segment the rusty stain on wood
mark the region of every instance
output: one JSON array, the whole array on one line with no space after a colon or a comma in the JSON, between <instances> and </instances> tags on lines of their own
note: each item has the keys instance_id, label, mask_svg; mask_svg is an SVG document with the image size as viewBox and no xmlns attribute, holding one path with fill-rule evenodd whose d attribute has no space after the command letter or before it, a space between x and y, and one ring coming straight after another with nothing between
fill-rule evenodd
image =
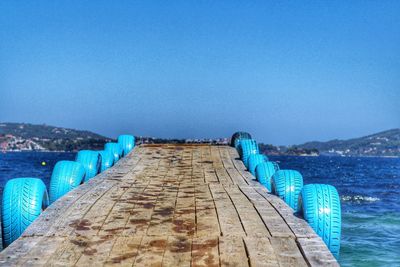
<instances>
[{"instance_id":1,"label":"rusty stain on wood","mask_svg":"<svg viewBox=\"0 0 400 267\"><path fill-rule=\"evenodd\" d=\"M234 148L225 146L156 144L140 146L110 169L69 193L54 203L29 227L21 237L0 253L0 266L96 266L300 266L339 265L323 242L308 225L305 221L294 216L292 210L279 198L272 195L246 172Z\"/></svg>"}]
</instances>

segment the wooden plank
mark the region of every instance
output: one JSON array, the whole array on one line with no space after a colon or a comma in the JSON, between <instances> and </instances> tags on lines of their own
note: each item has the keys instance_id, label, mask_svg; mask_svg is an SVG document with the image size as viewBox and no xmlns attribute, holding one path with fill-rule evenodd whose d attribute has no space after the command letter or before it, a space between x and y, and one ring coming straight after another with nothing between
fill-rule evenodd
<instances>
[{"instance_id":1,"label":"wooden plank","mask_svg":"<svg viewBox=\"0 0 400 267\"><path fill-rule=\"evenodd\" d=\"M286 238L276 237L271 237L270 240L275 253L279 262L279 266L300 266L298 267L304 266L304 267L308 266L301 253L298 247L294 238L290 237Z\"/></svg>"},{"instance_id":2,"label":"wooden plank","mask_svg":"<svg viewBox=\"0 0 400 267\"><path fill-rule=\"evenodd\" d=\"M271 235L275 237L294 237L293 233L284 220L280 215L265 198L261 195L252 187L247 186L245 187L240 187L240 189L247 197L253 204L257 211L259 215L268 229Z\"/></svg>"},{"instance_id":3,"label":"wooden plank","mask_svg":"<svg viewBox=\"0 0 400 267\"><path fill-rule=\"evenodd\" d=\"M110 254L105 262L105 266L111 266L115 265L122 266L132 266L138 254L138 251L142 240L142 236L138 236L130 237L122 236L117 238L111 250Z\"/></svg>"},{"instance_id":4,"label":"wooden plank","mask_svg":"<svg viewBox=\"0 0 400 267\"><path fill-rule=\"evenodd\" d=\"M229 152L229 148L225 147L219 147L220 156L223 164L224 168L230 177L233 183L235 184L242 185L246 185L248 184L244 178L237 170L232 162L232 160Z\"/></svg>"},{"instance_id":5,"label":"wooden plank","mask_svg":"<svg viewBox=\"0 0 400 267\"><path fill-rule=\"evenodd\" d=\"M250 173L246 171L246 168L243 163L240 159L239 156L234 148L229 147L225 148L228 149L231 156L231 160L233 164L236 169L241 175L246 182L247 183L249 183L255 179L255 177L250 174Z\"/></svg>"},{"instance_id":6,"label":"wooden plank","mask_svg":"<svg viewBox=\"0 0 400 267\"><path fill-rule=\"evenodd\" d=\"M308 238L297 238L297 242L307 261L310 266L331 266L335 267L339 265L334 257L328 249L320 237L316 237Z\"/></svg>"},{"instance_id":7,"label":"wooden plank","mask_svg":"<svg viewBox=\"0 0 400 267\"><path fill-rule=\"evenodd\" d=\"M167 237L151 236L144 236L141 243L139 250L138 255L135 260L134 266L162 266L163 257L165 250L167 246Z\"/></svg>"},{"instance_id":8,"label":"wooden plank","mask_svg":"<svg viewBox=\"0 0 400 267\"><path fill-rule=\"evenodd\" d=\"M225 187L225 190L228 194L235 207L240 218L242 224L247 235L250 236L266 237L270 236L270 234L264 223L257 212L254 206L246 197L235 185L231 187Z\"/></svg>"},{"instance_id":9,"label":"wooden plank","mask_svg":"<svg viewBox=\"0 0 400 267\"><path fill-rule=\"evenodd\" d=\"M114 244L115 240L115 236L107 235L109 236L96 236L92 241L88 243L89 245L85 247L79 259L75 265L82 266L89 266L102 265L108 258ZM79 243L77 246L81 246Z\"/></svg>"},{"instance_id":10,"label":"wooden plank","mask_svg":"<svg viewBox=\"0 0 400 267\"><path fill-rule=\"evenodd\" d=\"M215 183L219 182L217 175L216 176L215 170L213 166L213 162L211 156L211 151L209 147L207 149L203 149L202 152L202 164L204 171L205 181L208 183Z\"/></svg>"},{"instance_id":11,"label":"wooden plank","mask_svg":"<svg viewBox=\"0 0 400 267\"><path fill-rule=\"evenodd\" d=\"M168 236L172 229L172 226L175 208L176 198L174 197L163 196L161 199L158 199L156 206L153 211L149 227L147 231L147 235L154 236Z\"/></svg>"},{"instance_id":12,"label":"wooden plank","mask_svg":"<svg viewBox=\"0 0 400 267\"><path fill-rule=\"evenodd\" d=\"M85 194L79 201L74 203L68 210L55 220L53 225L49 228L45 235L51 236L55 235L60 236L67 236L71 234L76 228L80 226L82 218L98 200L102 198L105 194L115 186L116 182L103 182L95 187L90 191ZM85 224L84 220L82 223Z\"/></svg>"},{"instance_id":13,"label":"wooden plank","mask_svg":"<svg viewBox=\"0 0 400 267\"><path fill-rule=\"evenodd\" d=\"M52 265L53 263L59 266L74 266L81 256L86 247L90 245L89 241L87 237L77 237L73 238L66 238L66 241L57 245L55 252L51 256L45 265Z\"/></svg>"},{"instance_id":14,"label":"wooden plank","mask_svg":"<svg viewBox=\"0 0 400 267\"><path fill-rule=\"evenodd\" d=\"M233 184L233 182L231 178L224 167L223 162L222 163L220 152L218 147L211 147L211 156L213 163L213 167L220 183L225 184Z\"/></svg>"},{"instance_id":15,"label":"wooden plank","mask_svg":"<svg viewBox=\"0 0 400 267\"><path fill-rule=\"evenodd\" d=\"M192 258L191 254L192 246L192 238L182 235L176 236L169 236L168 241L162 264L164 266L174 266L178 267L191 266L191 262Z\"/></svg>"},{"instance_id":16,"label":"wooden plank","mask_svg":"<svg viewBox=\"0 0 400 267\"><path fill-rule=\"evenodd\" d=\"M269 238L265 237L244 237L245 244L249 255L250 266L279 266L278 259L275 254Z\"/></svg>"},{"instance_id":17,"label":"wooden plank","mask_svg":"<svg viewBox=\"0 0 400 267\"><path fill-rule=\"evenodd\" d=\"M202 267L206 266L211 267L215 267L219 266L219 264L218 237L201 237L193 239L191 256L192 254L192 260L191 265L194 267Z\"/></svg>"},{"instance_id":18,"label":"wooden plank","mask_svg":"<svg viewBox=\"0 0 400 267\"><path fill-rule=\"evenodd\" d=\"M196 214L195 197L195 193L194 186L189 183L181 183L179 187L179 191L176 199L175 210L172 222L172 233L175 234L184 235L190 238L195 234L196 230Z\"/></svg>"},{"instance_id":19,"label":"wooden plank","mask_svg":"<svg viewBox=\"0 0 400 267\"><path fill-rule=\"evenodd\" d=\"M65 242L65 237L60 237L55 236L51 238L40 238L40 241L35 244L35 246L30 249L27 254L21 257L10 259L10 261L6 263L0 263L1 266L16 266L20 265L31 266L46 265L47 261L55 251L58 245Z\"/></svg>"},{"instance_id":20,"label":"wooden plank","mask_svg":"<svg viewBox=\"0 0 400 267\"><path fill-rule=\"evenodd\" d=\"M249 266L249 264L244 244L242 237L234 236L223 236L225 237L220 237L219 242L219 246L220 260L221 266L229 266L244 267Z\"/></svg>"},{"instance_id":21,"label":"wooden plank","mask_svg":"<svg viewBox=\"0 0 400 267\"><path fill-rule=\"evenodd\" d=\"M100 198L97 202L92 205L86 214L79 219L73 221L68 225L75 229L73 234L83 236L96 236L99 231L103 226L107 217L109 217L110 212L116 204L118 199L129 189L116 185ZM125 213L119 213L114 216L121 216ZM104 234L106 235L112 233L109 232Z\"/></svg>"},{"instance_id":22,"label":"wooden plank","mask_svg":"<svg viewBox=\"0 0 400 267\"><path fill-rule=\"evenodd\" d=\"M234 205L233 204L225 190L220 184L209 184L210 188L214 201L217 211L219 223L221 230L222 236L234 235L245 236L245 232L242 225Z\"/></svg>"},{"instance_id":23,"label":"wooden plank","mask_svg":"<svg viewBox=\"0 0 400 267\"><path fill-rule=\"evenodd\" d=\"M278 214L282 217L285 222L285 224L289 227L296 237L300 238L303 237L316 237L316 234L311 228L306 221L302 219L295 216L293 210L280 198L275 196L268 193L265 188L261 187L255 187L254 189L262 195L274 208Z\"/></svg>"},{"instance_id":24,"label":"wooden plank","mask_svg":"<svg viewBox=\"0 0 400 267\"><path fill-rule=\"evenodd\" d=\"M11 243L5 250L4 249L0 255L0 266L17 266L21 265L22 258L25 262L26 261L29 254L32 249L39 243L42 238L43 237L38 237L30 236L28 237L20 237L17 242L15 242Z\"/></svg>"},{"instance_id":25,"label":"wooden plank","mask_svg":"<svg viewBox=\"0 0 400 267\"><path fill-rule=\"evenodd\" d=\"M196 213L196 236L200 237L204 236L215 235L220 235L221 232L217 214L215 204L208 185L206 184L204 185L195 187L195 193L196 199L195 197Z\"/></svg>"},{"instance_id":26,"label":"wooden plank","mask_svg":"<svg viewBox=\"0 0 400 267\"><path fill-rule=\"evenodd\" d=\"M134 236L132 235L140 236L145 235L150 225L151 220L153 213L154 208L156 205L157 200L162 191L159 185L155 184L152 179L143 192L137 198L133 197L132 200L135 204L134 208L129 211L129 216L127 225L128 227L123 230L122 235L127 236Z\"/></svg>"},{"instance_id":27,"label":"wooden plank","mask_svg":"<svg viewBox=\"0 0 400 267\"><path fill-rule=\"evenodd\" d=\"M130 217L130 211L134 209L136 203L131 200L142 199L143 191L146 187L144 186L135 186L137 187L132 187L127 190L117 199L116 203L112 207L112 209L105 217L100 225L93 227L92 225L92 229L99 229L99 235L106 235L111 234L116 235L114 234L120 233L129 228L127 226L128 221ZM93 213L96 214L97 209L93 209ZM112 200L108 202L112 204ZM90 217L87 218L90 220ZM96 216L100 217L99 215Z\"/></svg>"},{"instance_id":28,"label":"wooden plank","mask_svg":"<svg viewBox=\"0 0 400 267\"><path fill-rule=\"evenodd\" d=\"M96 186L93 182L92 184L87 183L80 186L66 195L61 198L48 207L41 215L42 220L35 220L30 226L23 234L23 236L45 235L54 224L56 224L55 220L60 220L63 216L67 214L75 202L80 201L83 196L90 191L95 189L100 182L105 182L101 180L96 180Z\"/></svg>"}]
</instances>

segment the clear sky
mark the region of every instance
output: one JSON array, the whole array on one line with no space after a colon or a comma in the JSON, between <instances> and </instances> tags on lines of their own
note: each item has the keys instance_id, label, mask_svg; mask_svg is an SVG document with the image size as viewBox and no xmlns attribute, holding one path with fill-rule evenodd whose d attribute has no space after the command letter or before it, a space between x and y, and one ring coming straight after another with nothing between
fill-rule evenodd
<instances>
[{"instance_id":1,"label":"clear sky","mask_svg":"<svg viewBox=\"0 0 400 267\"><path fill-rule=\"evenodd\" d=\"M229 136L236 130L248 130L259 141L276 144L294 144L314 140L356 137L391 128L400 127L400 1L182 1L29 1L1 0L0 8L0 121L40 123L90 130L112 137L124 132L147 136L184 138Z\"/></svg>"}]
</instances>

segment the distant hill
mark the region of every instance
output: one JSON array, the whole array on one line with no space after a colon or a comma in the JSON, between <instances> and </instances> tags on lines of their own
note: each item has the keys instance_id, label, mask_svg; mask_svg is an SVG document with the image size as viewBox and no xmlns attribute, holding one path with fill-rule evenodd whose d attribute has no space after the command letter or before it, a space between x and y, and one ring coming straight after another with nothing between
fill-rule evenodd
<instances>
[{"instance_id":1,"label":"distant hill","mask_svg":"<svg viewBox=\"0 0 400 267\"><path fill-rule=\"evenodd\" d=\"M322 154L332 154L348 156L400 156L400 129L393 129L366 136L345 140L333 140L325 142L319 142L317 141L304 143L295 147L303 149L317 149Z\"/></svg>"},{"instance_id":2,"label":"distant hill","mask_svg":"<svg viewBox=\"0 0 400 267\"><path fill-rule=\"evenodd\" d=\"M39 125L24 123L0 123L0 151L77 151L83 149L88 149L99 150L103 149L105 143L111 141L116 141L111 139L89 131L84 131L60 127L45 125ZM228 138L210 139L166 139L147 137L136 137L137 143L202 143L225 144L229 142Z\"/></svg>"},{"instance_id":3,"label":"distant hill","mask_svg":"<svg viewBox=\"0 0 400 267\"><path fill-rule=\"evenodd\" d=\"M281 155L302 156L319 156L320 154L318 150L314 148L307 149L305 148L300 148L296 146L276 146L269 144L267 144L259 143L259 148L261 153L268 155L273 155L277 156Z\"/></svg>"},{"instance_id":4,"label":"distant hill","mask_svg":"<svg viewBox=\"0 0 400 267\"><path fill-rule=\"evenodd\" d=\"M98 150L103 149L105 143L114 140L92 132L52 126L46 125L38 125L23 123L0 123L0 150L7 151L77 151L83 149L93 149ZM359 138L355 138L347 140L333 140L325 142L321 142L315 141L293 146L276 146L260 143L260 152L271 155L291 155L314 156L322 154L349 156L400 156L400 129L394 129ZM228 144L229 140L226 138L214 139L164 139L144 137L137 137L138 143L201 143Z\"/></svg>"},{"instance_id":5,"label":"distant hill","mask_svg":"<svg viewBox=\"0 0 400 267\"><path fill-rule=\"evenodd\" d=\"M0 149L10 151L28 151L32 150L41 151L75 151L83 149L102 149L105 143L111 140L111 139L92 132L52 126L46 125L38 125L23 123L0 123Z\"/></svg>"}]
</instances>

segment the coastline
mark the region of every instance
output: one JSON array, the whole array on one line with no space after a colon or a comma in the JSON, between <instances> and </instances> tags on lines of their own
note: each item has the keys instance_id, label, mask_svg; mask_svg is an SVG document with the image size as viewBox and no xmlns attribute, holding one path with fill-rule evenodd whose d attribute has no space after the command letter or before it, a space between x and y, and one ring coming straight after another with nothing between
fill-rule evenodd
<instances>
[{"instance_id":1,"label":"coastline","mask_svg":"<svg viewBox=\"0 0 400 267\"><path fill-rule=\"evenodd\" d=\"M351 158L392 158L400 158L400 154L399 156L381 156L363 155L343 155L329 154L311 155L301 155L283 154L264 154L267 156L278 156L297 157L332 157Z\"/></svg>"},{"instance_id":2,"label":"coastline","mask_svg":"<svg viewBox=\"0 0 400 267\"><path fill-rule=\"evenodd\" d=\"M62 150L58 151L54 150L2 150L4 151L0 151L2 153L34 153L38 152L36 153L76 153L79 151L68 151Z\"/></svg>"},{"instance_id":3,"label":"coastline","mask_svg":"<svg viewBox=\"0 0 400 267\"><path fill-rule=\"evenodd\" d=\"M267 156L278 156L299 157L332 157L353 158L358 158L356 157L365 158L400 158L400 154L399 156L392 156L384 155L380 156L372 155L349 155L327 154L311 155L301 154L297 155L289 154L264 154ZM0 151L0 153L37 153L77 153L78 151L53 150L2 150L4 151Z\"/></svg>"}]
</instances>

